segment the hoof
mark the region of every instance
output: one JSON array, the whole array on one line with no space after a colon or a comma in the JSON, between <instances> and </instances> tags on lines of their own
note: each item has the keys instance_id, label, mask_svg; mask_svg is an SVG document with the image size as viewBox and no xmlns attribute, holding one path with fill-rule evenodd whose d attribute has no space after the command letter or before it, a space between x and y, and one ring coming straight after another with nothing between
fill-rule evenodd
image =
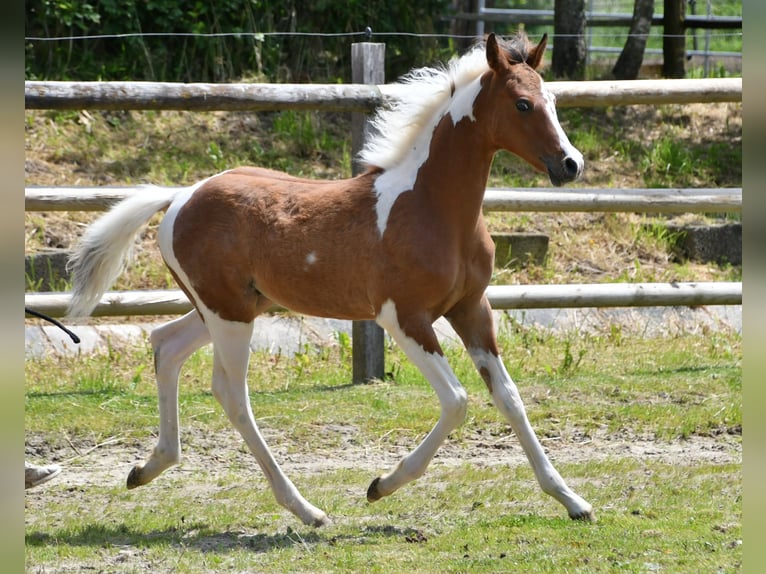
<instances>
[{"instance_id":1,"label":"hoof","mask_svg":"<svg viewBox=\"0 0 766 574\"><path fill-rule=\"evenodd\" d=\"M367 493L367 498L368 502L374 502L380 499L383 495L379 491L379 487L380 477L378 477L373 480L368 488Z\"/></svg>"},{"instance_id":2,"label":"hoof","mask_svg":"<svg viewBox=\"0 0 766 574\"><path fill-rule=\"evenodd\" d=\"M597 522L596 517L592 509L589 509L576 514L571 514L569 515L572 520L576 520L588 522Z\"/></svg>"},{"instance_id":3,"label":"hoof","mask_svg":"<svg viewBox=\"0 0 766 574\"><path fill-rule=\"evenodd\" d=\"M329 517L325 514L315 519L311 525L316 528L326 527L332 525L332 522Z\"/></svg>"},{"instance_id":4,"label":"hoof","mask_svg":"<svg viewBox=\"0 0 766 574\"><path fill-rule=\"evenodd\" d=\"M131 470L128 476L126 485L129 490L133 489L144 484L144 483L140 478L140 470L138 466L134 466Z\"/></svg>"}]
</instances>

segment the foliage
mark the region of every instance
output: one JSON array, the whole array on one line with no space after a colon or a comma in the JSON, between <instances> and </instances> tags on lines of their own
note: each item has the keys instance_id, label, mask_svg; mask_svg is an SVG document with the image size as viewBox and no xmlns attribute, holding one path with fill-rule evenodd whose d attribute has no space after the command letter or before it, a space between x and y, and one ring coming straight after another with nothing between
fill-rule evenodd
<instances>
[{"instance_id":1,"label":"foliage","mask_svg":"<svg viewBox=\"0 0 766 574\"><path fill-rule=\"evenodd\" d=\"M418 37L414 35L450 32L450 1L444 0L413 2L406 0L351 0L347 2L295 0L280 3L273 0L198 0L182 3L171 0L30 0L26 1L25 36L48 38L90 35L144 34L140 36L67 41L26 41L26 75L27 79L78 80L233 81L243 78L287 82L348 82L350 78L350 44L366 39L362 34L368 25L378 35L372 41L386 42L386 78L395 79L411 68L445 59L467 40L448 38ZM703 30L695 34L715 51L741 51L742 38L738 31L713 31L710 39ZM589 28L589 44L619 48L624 43L628 27ZM510 35L522 26L533 38L554 31L550 25L486 22L486 30ZM496 1L497 8L551 9L552 0ZM738 0L726 0L712 4L714 16L742 16L742 3ZM632 13L632 0L595 2L594 12ZM609 70L615 56L593 53L590 58L597 67L588 73L597 77L606 60ZM662 27L654 26L647 47L654 50L662 47ZM692 75L702 68L696 58L688 67ZM716 67L711 74L720 75L726 71ZM689 46L695 33L689 32Z\"/></svg>"},{"instance_id":2,"label":"foliage","mask_svg":"<svg viewBox=\"0 0 766 574\"><path fill-rule=\"evenodd\" d=\"M414 33L430 33L443 30L446 25L440 18L449 3L445 0L410 2L406 0L385 0L339 2L298 0L279 2L271 0L197 0L183 4L173 0L29 0L26 4L25 36L30 37L58 37L139 33L144 36L56 42L26 41L26 76L30 79L83 80L226 81L244 77L268 78L273 81L350 81L350 43L364 40L360 35L338 37L289 35L293 33L362 33L368 25L378 34L404 30ZM434 59L442 55L434 41L406 36L387 37L387 73L394 78L410 68L413 62ZM212 36L189 37L192 33ZM241 34L226 37L219 34ZM151 36L158 33L175 35Z\"/></svg>"}]
</instances>

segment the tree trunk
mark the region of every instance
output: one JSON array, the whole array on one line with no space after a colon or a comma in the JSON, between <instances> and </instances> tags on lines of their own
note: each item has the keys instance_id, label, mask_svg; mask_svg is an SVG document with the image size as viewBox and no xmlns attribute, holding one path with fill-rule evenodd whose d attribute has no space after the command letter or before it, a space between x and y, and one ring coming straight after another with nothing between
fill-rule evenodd
<instances>
[{"instance_id":1,"label":"tree trunk","mask_svg":"<svg viewBox=\"0 0 766 574\"><path fill-rule=\"evenodd\" d=\"M633 16L628 39L612 71L614 78L620 80L626 80L637 79L643 59L647 38L650 30L654 7L654 0L635 0Z\"/></svg>"},{"instance_id":2,"label":"tree trunk","mask_svg":"<svg viewBox=\"0 0 766 574\"><path fill-rule=\"evenodd\" d=\"M557 78L564 78L574 80L581 80L585 78L585 69L587 54L585 36L585 26L586 22L585 9L585 0L554 0L554 32L552 66L553 75Z\"/></svg>"},{"instance_id":3,"label":"tree trunk","mask_svg":"<svg viewBox=\"0 0 766 574\"><path fill-rule=\"evenodd\" d=\"M685 29L684 24L686 4L686 0L664 0L664 28L663 51L663 75L667 78L685 78Z\"/></svg>"},{"instance_id":4,"label":"tree trunk","mask_svg":"<svg viewBox=\"0 0 766 574\"><path fill-rule=\"evenodd\" d=\"M457 52L461 53L465 51L474 43L475 39L468 36L478 36L478 21L463 20L453 19L450 24L450 34L459 37L454 40ZM455 13L474 13L478 12L478 4L477 0L452 0L450 10Z\"/></svg>"}]
</instances>

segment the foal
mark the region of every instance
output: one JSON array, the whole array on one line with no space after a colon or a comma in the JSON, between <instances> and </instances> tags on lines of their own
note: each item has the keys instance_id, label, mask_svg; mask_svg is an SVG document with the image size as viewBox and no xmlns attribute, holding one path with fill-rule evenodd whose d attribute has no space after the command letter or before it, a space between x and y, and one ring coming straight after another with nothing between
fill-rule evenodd
<instances>
[{"instance_id":1,"label":"foal","mask_svg":"<svg viewBox=\"0 0 766 574\"><path fill-rule=\"evenodd\" d=\"M592 506L572 491L548 460L529 423L519 394L499 357L490 305L484 293L492 273L494 247L482 217L482 201L493 156L500 148L516 154L560 185L580 177L584 161L558 124L554 98L536 71L543 59L547 37L534 47L523 34L506 43L491 34L485 42L445 68L414 70L403 80L402 99L374 119L375 134L360 153L367 172L342 181L312 181L265 169L245 167L227 171L180 191L150 187L120 203L87 230L71 262L75 279L70 316L87 316L121 271L136 233L157 211L168 209L158 229L159 248L169 269L196 309L152 332L160 415L159 439L150 457L133 468L127 479L128 489L146 484L180 460L178 381L181 366L196 349L212 341L214 357L212 391L260 464L278 502L307 524L319 526L329 522L325 513L308 502L279 468L254 420L247 389L249 346L255 318L275 304L306 315L377 321L422 372L436 392L441 406L441 417L426 438L392 470L372 481L366 497L373 502L422 475L444 439L466 418L467 394L448 364L431 324L444 315L463 341L496 404L519 439L542 489L563 504L573 519L593 519Z\"/></svg>"}]
</instances>

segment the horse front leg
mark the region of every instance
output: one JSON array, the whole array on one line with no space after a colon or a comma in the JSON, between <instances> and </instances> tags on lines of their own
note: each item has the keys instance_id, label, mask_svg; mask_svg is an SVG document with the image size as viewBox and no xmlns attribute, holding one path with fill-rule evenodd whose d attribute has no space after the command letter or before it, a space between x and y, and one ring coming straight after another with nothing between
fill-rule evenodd
<instances>
[{"instance_id":1,"label":"horse front leg","mask_svg":"<svg viewBox=\"0 0 766 574\"><path fill-rule=\"evenodd\" d=\"M392 493L405 484L423 475L436 452L450 433L465 420L467 406L467 397L466 393L444 357L430 322L424 320L408 320L408 335L401 327L394 303L389 301L383 305L377 321L384 327L407 356L423 374L436 392L441 406L441 414L439 420L423 441L390 472L375 479L368 488L367 499L372 502Z\"/></svg>"},{"instance_id":2,"label":"horse front leg","mask_svg":"<svg viewBox=\"0 0 766 574\"><path fill-rule=\"evenodd\" d=\"M499 355L495 334L491 309L486 296L482 296L476 304L464 304L454 310L447 318L463 341L472 360L486 384L494 403L510 424L520 443L532 467L538 482L544 492L552 496L565 506L571 519L586 520L596 520L592 507L588 502L571 490L549 460L535 434L529 421L521 398L517 388L507 371Z\"/></svg>"},{"instance_id":3,"label":"horse front leg","mask_svg":"<svg viewBox=\"0 0 766 574\"><path fill-rule=\"evenodd\" d=\"M131 489L147 484L168 468L180 462L181 454L179 431L178 397L179 375L181 367L193 352L209 342L210 338L207 328L196 311L191 311L182 317L153 330L150 337L154 352L155 376L157 382L160 424L158 441L150 457L145 461L134 466L127 479L127 488Z\"/></svg>"}]
</instances>

